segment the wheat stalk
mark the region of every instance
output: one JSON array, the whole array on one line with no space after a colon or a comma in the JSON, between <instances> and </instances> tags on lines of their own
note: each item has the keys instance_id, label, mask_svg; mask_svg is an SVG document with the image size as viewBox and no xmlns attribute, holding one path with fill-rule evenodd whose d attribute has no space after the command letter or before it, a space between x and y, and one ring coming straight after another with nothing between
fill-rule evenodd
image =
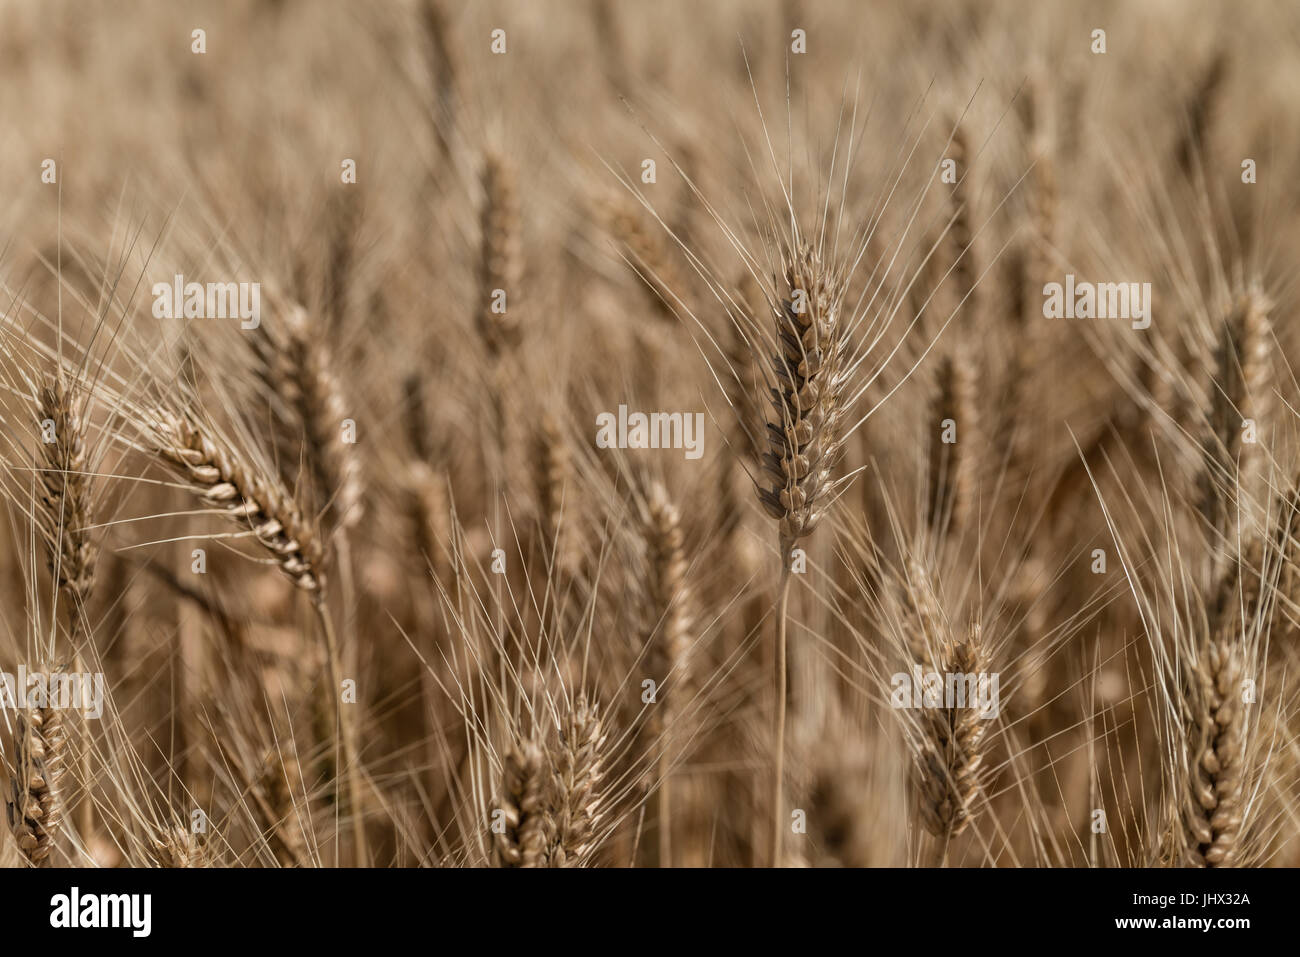
<instances>
[{"instance_id":1,"label":"wheat stalk","mask_svg":"<svg viewBox=\"0 0 1300 957\"><path fill-rule=\"evenodd\" d=\"M962 352L956 351L941 357L936 374L936 389L929 416L930 442L929 447L927 517L936 535L941 536L949 531L959 533L968 525L973 507L976 481L976 458L973 450L979 447L974 370ZM953 425L955 442L944 442L943 436L949 422Z\"/></svg>"},{"instance_id":2,"label":"wheat stalk","mask_svg":"<svg viewBox=\"0 0 1300 957\"><path fill-rule=\"evenodd\" d=\"M607 806L603 786L607 734L598 708L594 703L589 704L585 696L580 696L560 726L558 744L553 750L553 785L556 798L554 841L549 856L551 866L565 867L580 866L590 862L596 848L599 829Z\"/></svg>"},{"instance_id":3,"label":"wheat stalk","mask_svg":"<svg viewBox=\"0 0 1300 957\"><path fill-rule=\"evenodd\" d=\"M43 466L40 476L44 491L41 498L54 540L48 557L51 570L69 606L69 615L74 634L79 632L85 601L93 586L96 556L90 536L91 514L91 475L86 440L85 398L75 393L60 376L41 388L38 413L42 421L53 424L54 441L40 443Z\"/></svg>"}]
</instances>

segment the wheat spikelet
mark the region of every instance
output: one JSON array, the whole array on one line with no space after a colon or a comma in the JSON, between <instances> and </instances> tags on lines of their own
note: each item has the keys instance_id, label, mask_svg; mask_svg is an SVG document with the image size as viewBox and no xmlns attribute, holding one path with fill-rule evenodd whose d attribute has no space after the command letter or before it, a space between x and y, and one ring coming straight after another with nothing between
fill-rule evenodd
<instances>
[{"instance_id":1,"label":"wheat spikelet","mask_svg":"<svg viewBox=\"0 0 1300 957\"><path fill-rule=\"evenodd\" d=\"M262 759L261 774L254 780L246 781L246 789L253 800L253 808L264 836L281 866L306 866L307 860L292 790L293 782L302 779L297 757L269 750Z\"/></svg>"},{"instance_id":2,"label":"wheat spikelet","mask_svg":"<svg viewBox=\"0 0 1300 957\"><path fill-rule=\"evenodd\" d=\"M451 535L450 505L446 478L433 470L429 465L417 460L408 465L407 488L407 510L416 553L425 567L431 568L436 579L449 587L453 575L449 555Z\"/></svg>"},{"instance_id":3,"label":"wheat spikelet","mask_svg":"<svg viewBox=\"0 0 1300 957\"><path fill-rule=\"evenodd\" d=\"M931 575L923 562L914 557L907 562L907 575L904 592L905 602L916 627L906 631L909 652L914 662L928 664L932 657L932 649L942 647L944 631L943 617Z\"/></svg>"},{"instance_id":4,"label":"wheat spikelet","mask_svg":"<svg viewBox=\"0 0 1300 957\"><path fill-rule=\"evenodd\" d=\"M328 208L328 247L324 275L323 314L330 329L338 330L348 310L349 298L354 278L356 252L355 241L362 219L360 194L354 190L343 190L332 195Z\"/></svg>"},{"instance_id":5,"label":"wheat spikelet","mask_svg":"<svg viewBox=\"0 0 1300 957\"><path fill-rule=\"evenodd\" d=\"M656 481L650 489L644 535L650 560L650 575L646 586L651 615L647 635L651 644L650 665L661 690L671 686L672 693L656 704L651 727L659 751L658 784L659 865L668 867L671 857L672 788L669 778L672 756L666 739L680 711L673 705L682 699L685 685L689 678L688 659L691 650L693 620L689 587L686 579L687 563L679 514L662 485Z\"/></svg>"},{"instance_id":6,"label":"wheat spikelet","mask_svg":"<svg viewBox=\"0 0 1300 957\"><path fill-rule=\"evenodd\" d=\"M440 0L423 0L420 9L420 17L426 62L432 82L433 96L432 120L436 140L444 157L451 154L451 130L455 128L458 94L462 69L446 13Z\"/></svg>"},{"instance_id":7,"label":"wheat spikelet","mask_svg":"<svg viewBox=\"0 0 1300 957\"><path fill-rule=\"evenodd\" d=\"M1198 161L1204 164L1210 134L1215 117L1215 109L1223 87L1228 65L1227 55L1221 50L1215 54L1198 79L1197 85L1186 106L1186 125L1176 145L1174 152L1180 171L1185 174L1191 173Z\"/></svg>"},{"instance_id":8,"label":"wheat spikelet","mask_svg":"<svg viewBox=\"0 0 1300 957\"><path fill-rule=\"evenodd\" d=\"M48 867L54 840L61 824L62 804L59 785L62 776L65 740L61 714L57 709L46 707L17 712L14 723L14 757L10 796L7 802L8 824L21 854L34 867Z\"/></svg>"},{"instance_id":9,"label":"wheat spikelet","mask_svg":"<svg viewBox=\"0 0 1300 957\"><path fill-rule=\"evenodd\" d=\"M1029 140L1029 157L1032 165L1031 186L1028 197L1030 219L1033 229L1033 237L1030 244L1031 258L1028 268L1031 288L1040 290L1050 270L1057 229L1059 197L1053 143L1043 116L1042 102L1045 98L1040 83L1031 83L1027 88L1024 103L1024 121Z\"/></svg>"}]
</instances>

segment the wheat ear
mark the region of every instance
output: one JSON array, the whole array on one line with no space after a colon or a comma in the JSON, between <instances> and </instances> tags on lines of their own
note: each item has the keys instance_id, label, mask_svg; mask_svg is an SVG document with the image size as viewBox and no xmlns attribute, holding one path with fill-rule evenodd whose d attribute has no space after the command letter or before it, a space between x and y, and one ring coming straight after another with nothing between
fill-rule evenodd
<instances>
[{"instance_id":1,"label":"wheat ear","mask_svg":"<svg viewBox=\"0 0 1300 957\"><path fill-rule=\"evenodd\" d=\"M489 354L494 360L513 351L519 344L521 333L517 310L509 305L509 299L517 294L521 274L520 235L520 217L514 173L502 157L490 153L485 157L482 178L484 200L481 212L481 241L479 271L479 304L477 320L479 334ZM506 293L506 308L499 311L495 308L498 292Z\"/></svg>"},{"instance_id":2,"label":"wheat ear","mask_svg":"<svg viewBox=\"0 0 1300 957\"><path fill-rule=\"evenodd\" d=\"M561 724L558 743L553 752L555 806L555 829L550 859L551 866L572 867L589 863L595 849L598 832L605 810L605 795L603 790L606 732L598 707L588 702L585 696L580 696Z\"/></svg>"},{"instance_id":3,"label":"wheat ear","mask_svg":"<svg viewBox=\"0 0 1300 957\"><path fill-rule=\"evenodd\" d=\"M62 776L65 739L61 713L56 709L47 707L17 712L14 725L14 774L11 784L11 794L7 803L8 823L21 854L33 867L47 867L61 821L62 805L59 784Z\"/></svg>"},{"instance_id":4,"label":"wheat ear","mask_svg":"<svg viewBox=\"0 0 1300 957\"><path fill-rule=\"evenodd\" d=\"M988 728L988 719L982 715L978 702L949 707L946 700L940 708L924 708L919 752L914 767L920 819L926 830L939 840L937 859L945 861L949 842L964 830L971 820L981 784L981 772L984 762L984 741ZM947 643L942 656L942 675L971 675L982 676L987 666L987 651L978 624L972 623L966 638Z\"/></svg>"},{"instance_id":5,"label":"wheat ear","mask_svg":"<svg viewBox=\"0 0 1300 957\"><path fill-rule=\"evenodd\" d=\"M41 442L42 468L39 475L44 490L41 499L48 528L48 563L67 608L70 640L74 650L76 670L82 671L81 641L88 637L85 605L93 587L97 554L90 533L92 521L92 484L90 458L86 443L86 396L70 387L61 373L49 381L40 391L38 413L43 424L53 425L53 441ZM92 780L90 724L83 713L81 720L80 776L85 790L77 810L77 827L84 840L88 840L94 829L94 805L90 790Z\"/></svg>"},{"instance_id":6,"label":"wheat ear","mask_svg":"<svg viewBox=\"0 0 1300 957\"><path fill-rule=\"evenodd\" d=\"M1212 642L1191 671L1191 680L1187 692L1191 715L1189 734L1190 769L1183 814L1188 864L1203 867L1231 866L1235 861L1242 822L1242 806L1245 797L1242 748L1245 718L1240 700L1243 665L1240 645L1232 641Z\"/></svg>"},{"instance_id":7,"label":"wheat ear","mask_svg":"<svg viewBox=\"0 0 1300 957\"><path fill-rule=\"evenodd\" d=\"M333 367L333 361L319 328L314 328L306 309L292 302L276 317L280 320L274 327L266 323L252 340L263 380L289 414L282 437L282 472L297 468L300 456L290 439L301 431L312 493L311 500L320 513L322 527L331 530L354 526L362 514L362 488L360 462L353 443L344 442L342 428L349 407Z\"/></svg>"},{"instance_id":8,"label":"wheat ear","mask_svg":"<svg viewBox=\"0 0 1300 957\"><path fill-rule=\"evenodd\" d=\"M258 473L252 465L189 417L159 407L148 421L155 452L182 475L196 495L206 504L221 510L234 522L251 528L258 542L271 554L283 573L298 587L310 593L319 593L324 587L323 570L324 549L287 491Z\"/></svg>"},{"instance_id":9,"label":"wheat ear","mask_svg":"<svg viewBox=\"0 0 1300 957\"><path fill-rule=\"evenodd\" d=\"M973 199L974 183L969 163L972 158L967 135L963 126L959 122L953 130L949 158L954 161L958 174L950 196L951 218L948 234L953 264L952 268L956 301L965 303L965 308L973 311L979 268L976 259Z\"/></svg>"}]
</instances>

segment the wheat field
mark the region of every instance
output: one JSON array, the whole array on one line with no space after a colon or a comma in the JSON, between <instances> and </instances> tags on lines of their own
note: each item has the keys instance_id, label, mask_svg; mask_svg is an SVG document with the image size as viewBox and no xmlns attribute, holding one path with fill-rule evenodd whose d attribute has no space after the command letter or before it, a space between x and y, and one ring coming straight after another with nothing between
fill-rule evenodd
<instances>
[{"instance_id":1,"label":"wheat field","mask_svg":"<svg viewBox=\"0 0 1300 957\"><path fill-rule=\"evenodd\" d=\"M1254 867L1300 865L1300 396L1294 263L1300 258L1300 8L1283 4L1138 3L536 2L10 2L0 4L2 243L0 748L7 815L0 860L7 867Z\"/></svg>"}]
</instances>

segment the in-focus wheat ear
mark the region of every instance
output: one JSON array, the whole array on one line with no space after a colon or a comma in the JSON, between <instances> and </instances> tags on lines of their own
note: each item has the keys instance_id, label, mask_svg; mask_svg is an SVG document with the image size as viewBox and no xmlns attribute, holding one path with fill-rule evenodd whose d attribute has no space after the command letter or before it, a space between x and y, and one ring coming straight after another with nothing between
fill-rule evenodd
<instances>
[{"instance_id":1,"label":"in-focus wheat ear","mask_svg":"<svg viewBox=\"0 0 1300 957\"><path fill-rule=\"evenodd\" d=\"M1186 860L1193 867L1230 867L1236 860L1244 806L1243 739L1246 723L1241 700L1241 681L1244 671L1241 645L1234 641L1211 642L1190 671L1187 694L1190 713L1188 787L1184 800Z\"/></svg>"},{"instance_id":2,"label":"in-focus wheat ear","mask_svg":"<svg viewBox=\"0 0 1300 957\"><path fill-rule=\"evenodd\" d=\"M27 862L36 867L49 867L53 845L61 823L62 807L60 784L63 771L65 739L61 713L56 709L48 707L17 711L14 721L13 770L10 794L7 801L7 821L19 850Z\"/></svg>"},{"instance_id":3,"label":"in-focus wheat ear","mask_svg":"<svg viewBox=\"0 0 1300 957\"><path fill-rule=\"evenodd\" d=\"M159 407L150 417L148 422L157 455L179 472L202 501L224 512L229 519L252 530L260 544L273 555L282 572L300 588L309 592L319 592L323 586L322 564L324 553L322 546L287 492L264 476L192 419Z\"/></svg>"},{"instance_id":4,"label":"in-focus wheat ear","mask_svg":"<svg viewBox=\"0 0 1300 957\"><path fill-rule=\"evenodd\" d=\"M598 707L580 695L562 722L552 760L555 801L553 845L549 857L550 866L575 867L590 863L596 847L598 831L606 812L606 798L603 788L605 769L605 747L607 735Z\"/></svg>"},{"instance_id":5,"label":"in-focus wheat ear","mask_svg":"<svg viewBox=\"0 0 1300 957\"><path fill-rule=\"evenodd\" d=\"M812 532L822 518L832 483L832 471L843 450L839 435L849 341L839 314L844 291L843 283L830 274L813 248L805 247L790 258L786 266L787 294L782 298L777 316L776 340L777 352L770 360L770 371L776 381L770 391L775 420L767 422L767 449L762 458L766 481L759 488L759 498L767 513L778 522L782 561L787 563L792 545Z\"/></svg>"},{"instance_id":6,"label":"in-focus wheat ear","mask_svg":"<svg viewBox=\"0 0 1300 957\"><path fill-rule=\"evenodd\" d=\"M75 634L93 583L96 557L91 540L90 466L85 437L85 396L74 392L60 376L46 384L40 391L39 410L41 421L53 423L54 442L40 442L42 461L40 476L43 492L41 500L49 526L46 532L50 537L49 565L63 595L68 600L70 620Z\"/></svg>"}]
</instances>

